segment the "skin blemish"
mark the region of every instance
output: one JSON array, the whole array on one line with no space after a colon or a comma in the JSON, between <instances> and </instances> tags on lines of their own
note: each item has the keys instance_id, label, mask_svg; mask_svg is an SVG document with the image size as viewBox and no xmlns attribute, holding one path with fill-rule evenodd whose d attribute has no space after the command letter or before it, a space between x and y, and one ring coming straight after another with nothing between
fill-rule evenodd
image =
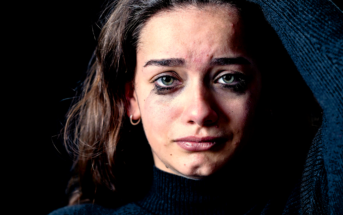
<instances>
[{"instance_id":1,"label":"skin blemish","mask_svg":"<svg viewBox=\"0 0 343 215\"><path fill-rule=\"evenodd\" d=\"M172 154L169 155L172 156Z\"/></svg>"}]
</instances>

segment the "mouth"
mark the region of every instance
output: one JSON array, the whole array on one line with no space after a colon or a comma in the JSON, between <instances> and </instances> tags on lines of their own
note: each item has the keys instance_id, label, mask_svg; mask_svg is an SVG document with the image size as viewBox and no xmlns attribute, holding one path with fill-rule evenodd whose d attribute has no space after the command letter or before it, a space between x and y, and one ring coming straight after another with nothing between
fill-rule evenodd
<instances>
[{"instance_id":1,"label":"mouth","mask_svg":"<svg viewBox=\"0 0 343 215\"><path fill-rule=\"evenodd\" d=\"M174 140L177 144L179 146L183 149L188 151L195 152L201 151L205 151L209 150L216 145L221 144L219 143L224 143L226 138L220 137L209 137L211 136L206 137L202 137L188 136L190 137L186 137Z\"/></svg>"}]
</instances>

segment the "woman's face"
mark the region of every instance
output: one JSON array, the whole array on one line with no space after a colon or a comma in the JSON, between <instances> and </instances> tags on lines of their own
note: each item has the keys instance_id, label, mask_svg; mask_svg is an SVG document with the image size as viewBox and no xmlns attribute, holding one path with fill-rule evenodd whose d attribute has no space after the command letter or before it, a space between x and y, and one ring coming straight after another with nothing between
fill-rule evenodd
<instances>
[{"instance_id":1,"label":"woman's face","mask_svg":"<svg viewBox=\"0 0 343 215\"><path fill-rule=\"evenodd\" d=\"M248 141L252 131L254 114L260 94L261 84L260 74L256 67L254 60L249 56L242 35L242 25L237 10L231 7L206 6L201 9L193 6L158 13L151 18L142 29L137 50L137 58L134 82L134 87L129 96L130 106L128 110L128 115L133 115L133 119L141 118L146 136L151 147L156 167L167 172L191 178L199 178L210 175L224 166L237 151L238 147Z\"/></svg>"}]
</instances>

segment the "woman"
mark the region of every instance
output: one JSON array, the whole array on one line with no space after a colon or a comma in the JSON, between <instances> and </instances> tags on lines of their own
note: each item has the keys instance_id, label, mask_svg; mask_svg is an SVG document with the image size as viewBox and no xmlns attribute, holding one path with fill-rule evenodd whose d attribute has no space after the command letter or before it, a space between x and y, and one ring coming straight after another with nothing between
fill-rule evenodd
<instances>
[{"instance_id":1,"label":"woman","mask_svg":"<svg viewBox=\"0 0 343 215\"><path fill-rule=\"evenodd\" d=\"M73 149L77 154L75 161L75 176L70 184L71 190L70 206L57 210L51 214L339 214L343 208L342 177L342 90L342 12L329 1L312 0L305 2L290 1L286 2L263 1L254 3L242 1L178 1L154 0L136 1L122 0L115 3L100 36L93 66L87 79L80 99L69 113L66 128L66 140L72 135L74 145ZM272 27L265 23L263 15Z\"/></svg>"}]
</instances>

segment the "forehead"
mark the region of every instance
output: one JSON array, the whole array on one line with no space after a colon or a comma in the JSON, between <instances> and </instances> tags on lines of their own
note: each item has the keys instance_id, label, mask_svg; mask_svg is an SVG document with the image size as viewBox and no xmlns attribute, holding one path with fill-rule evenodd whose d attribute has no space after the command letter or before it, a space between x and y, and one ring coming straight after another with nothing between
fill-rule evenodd
<instances>
[{"instance_id":1,"label":"forehead","mask_svg":"<svg viewBox=\"0 0 343 215\"><path fill-rule=\"evenodd\" d=\"M147 21L140 34L137 50L145 55L158 55L159 58L168 57L179 57L188 58L198 54L219 55L226 54L231 51L234 56L234 51L240 51L240 44L241 24L239 14L237 9L229 5L214 6L213 5L199 7L195 6L187 6L173 9L169 11L163 11L155 15Z\"/></svg>"}]
</instances>

